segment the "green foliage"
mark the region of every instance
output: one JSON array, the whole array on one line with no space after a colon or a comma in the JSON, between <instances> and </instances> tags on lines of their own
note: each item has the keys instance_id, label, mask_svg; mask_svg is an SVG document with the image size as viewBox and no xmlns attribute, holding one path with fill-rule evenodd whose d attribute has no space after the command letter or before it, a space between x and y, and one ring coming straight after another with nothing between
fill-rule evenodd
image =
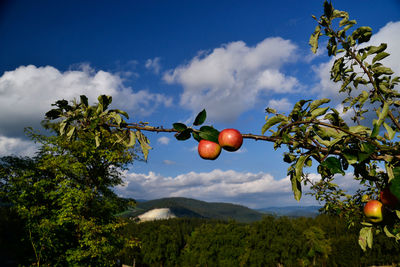
<instances>
[{"instance_id":1,"label":"green foliage","mask_svg":"<svg viewBox=\"0 0 400 267\"><path fill-rule=\"evenodd\" d=\"M199 141L203 139L211 141L218 143L219 131L212 126L203 126L199 128L201 129L196 129L192 127L188 127L188 126L182 123L174 123L172 128L178 132L175 134L176 140L182 141L186 140L192 137L199 142ZM201 126L205 122L207 115L206 111L204 108L196 117L193 123L193 126Z\"/></svg>"},{"instance_id":2,"label":"green foliage","mask_svg":"<svg viewBox=\"0 0 400 267\"><path fill-rule=\"evenodd\" d=\"M288 170L295 199L299 200L301 196L302 183L311 183L316 199L325 202L325 212L349 218L349 223L353 225L354 217L360 217L362 205L361 196L366 194L376 198L379 191L391 183L390 191L400 199L400 192L397 185L399 177L396 169L400 167L399 140L400 126L398 108L400 104L400 95L395 87L400 82L400 77L393 76L393 71L382 64L382 60L390 55L384 50L388 47L384 42L378 46L360 45L369 41L372 35L372 28L363 26L350 31L357 21L349 19L348 12L336 10L330 2L325 1L323 15L318 18L312 16L318 23L309 41L312 52L317 53L319 40L324 36L328 38L327 50L329 56L336 56L331 71L331 80L340 84L338 91L347 96L342 103L344 108L342 113L328 106L324 107L329 101L329 99L311 100L299 100L288 115L280 114L270 108L266 110L273 115L267 118L262 130L263 135L268 129L272 134L268 137L275 142L275 148L285 145L289 151L284 156L284 161L291 164ZM343 175L350 166L354 169L354 179L359 180L361 187L354 195L348 195L333 182L335 175ZM371 225L360 232L360 244L363 248L372 247L372 233L383 230L384 224L392 228L397 228L400 223L398 219L386 220L383 225ZM316 162L318 173L322 176L321 181L310 181L302 169L311 165ZM394 211L385 206L386 217L394 218ZM386 230L388 236L400 239L400 233L394 233ZM377 115L370 126L364 115L371 116ZM352 123L345 121L343 116L350 111Z\"/></svg>"},{"instance_id":3,"label":"green foliage","mask_svg":"<svg viewBox=\"0 0 400 267\"><path fill-rule=\"evenodd\" d=\"M373 248L363 253L357 242L359 227L348 229L344 219L334 216L321 215L313 219L309 218L290 219L285 217L279 218L268 216L259 221L248 224L239 223L232 221L226 222L201 219L176 219L139 223L129 222L123 229L124 233L130 237L138 238L140 245L129 251L125 250L121 255L121 262L130 265L134 263L138 266L278 266L366 266L395 264L400 262L400 246L392 239L387 239L384 234L378 234Z\"/></svg>"},{"instance_id":4,"label":"green foliage","mask_svg":"<svg viewBox=\"0 0 400 267\"><path fill-rule=\"evenodd\" d=\"M99 104L95 108L88 108L86 97L81 97L81 104L70 106L64 101L57 101L58 108L47 114L48 119L60 118L65 115L66 119L53 122L48 121L44 124L50 129L54 129L58 135L45 136L28 129L27 133L35 142L40 144L39 152L32 158L3 157L0 161L1 184L0 197L2 201L12 203L12 208L24 223L25 239L29 240L34 257L30 259L31 264L57 266L110 266L115 263L117 253L124 244L124 239L117 231L125 224L113 215L126 208L112 190L113 187L122 183L122 171L138 157L135 148L129 145L130 141L120 142L119 138L121 133L119 129L107 130L92 125L92 118L85 118L84 112L99 114L98 119L105 119L105 109L111 101L110 97L99 97ZM118 119L114 115L123 111L108 112L118 124ZM96 139L100 131L101 143ZM69 134L73 128L73 134Z\"/></svg>"},{"instance_id":5,"label":"green foliage","mask_svg":"<svg viewBox=\"0 0 400 267\"><path fill-rule=\"evenodd\" d=\"M138 140L145 159L147 159L148 153L151 148L149 145L149 140L140 130L127 128L128 125L125 121L122 116L129 118L127 113L118 109L107 109L112 101L112 96L100 95L98 98L98 104L91 106L88 104L88 100L86 96L80 95L80 103L73 101L71 106L66 100L60 100L52 105L57 107L51 110L46 113L46 119L43 123L46 128L52 128L61 136L65 136L68 141L75 140L82 132L93 134L96 147L100 146L102 141L110 138L110 133L113 140L112 144L120 144L127 147L133 147ZM112 126L115 130L110 130Z\"/></svg>"}]
</instances>

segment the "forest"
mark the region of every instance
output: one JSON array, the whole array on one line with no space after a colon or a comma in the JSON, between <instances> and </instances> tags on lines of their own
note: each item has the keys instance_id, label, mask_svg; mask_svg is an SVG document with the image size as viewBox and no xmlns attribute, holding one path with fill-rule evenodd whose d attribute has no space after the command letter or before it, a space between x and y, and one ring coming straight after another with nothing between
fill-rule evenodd
<instances>
[{"instance_id":1,"label":"forest","mask_svg":"<svg viewBox=\"0 0 400 267\"><path fill-rule=\"evenodd\" d=\"M348 229L342 218L325 215L321 215L315 218L295 218L266 216L262 220L248 224L231 221L224 221L197 219L173 219L162 221L156 221L137 224L129 223L124 230L124 234L138 239L140 245L132 249L124 249L121 253L122 262L129 265L144 266L357 266L390 265L400 262L400 245L393 240L385 238L385 234L377 235L373 249L364 253L357 242L359 229L355 227Z\"/></svg>"},{"instance_id":2,"label":"forest","mask_svg":"<svg viewBox=\"0 0 400 267\"><path fill-rule=\"evenodd\" d=\"M400 245L392 239L388 239L383 233L376 236L373 248L364 253L358 243L359 227L349 227L344 220L338 217L321 214L315 218L301 217L297 218L266 216L261 220L251 223L240 223L235 221L195 218L179 218L139 223L134 222L129 219L122 219L126 225L120 229L121 234L129 241L114 255L116 266L123 264L130 266L352 266L397 265L400 261ZM0 236L1 259L9 259L9 266L29 265L29 258L33 257L27 237L23 236L23 223L12 213L8 207L1 207Z\"/></svg>"}]
</instances>

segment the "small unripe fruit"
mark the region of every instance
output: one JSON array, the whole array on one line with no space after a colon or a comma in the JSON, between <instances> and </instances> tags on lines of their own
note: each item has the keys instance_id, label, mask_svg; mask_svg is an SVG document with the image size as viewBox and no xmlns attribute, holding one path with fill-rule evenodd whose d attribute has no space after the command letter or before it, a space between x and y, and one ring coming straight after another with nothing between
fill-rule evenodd
<instances>
[{"instance_id":1,"label":"small unripe fruit","mask_svg":"<svg viewBox=\"0 0 400 267\"><path fill-rule=\"evenodd\" d=\"M231 152L236 151L240 148L243 142L243 138L241 134L238 130L234 129L225 129L219 133L218 142L222 148L226 150Z\"/></svg>"},{"instance_id":2,"label":"small unripe fruit","mask_svg":"<svg viewBox=\"0 0 400 267\"><path fill-rule=\"evenodd\" d=\"M383 206L381 202L377 200L369 200L364 207L364 213L365 215L371 222L376 223L381 222L383 219L383 215L382 206Z\"/></svg>"},{"instance_id":3,"label":"small unripe fruit","mask_svg":"<svg viewBox=\"0 0 400 267\"><path fill-rule=\"evenodd\" d=\"M221 147L219 144L208 140L203 139L199 142L198 147L198 154L199 154L201 158L208 160L215 160L220 155L221 151Z\"/></svg>"}]
</instances>

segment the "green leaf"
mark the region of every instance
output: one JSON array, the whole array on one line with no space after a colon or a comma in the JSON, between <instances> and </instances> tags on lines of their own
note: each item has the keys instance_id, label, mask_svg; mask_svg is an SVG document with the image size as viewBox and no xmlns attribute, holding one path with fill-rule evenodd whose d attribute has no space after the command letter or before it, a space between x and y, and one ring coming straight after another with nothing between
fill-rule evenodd
<instances>
[{"instance_id":1,"label":"green leaf","mask_svg":"<svg viewBox=\"0 0 400 267\"><path fill-rule=\"evenodd\" d=\"M204 139L218 143L218 141L219 131L214 128L210 126L202 126L200 129L199 136L203 139Z\"/></svg>"},{"instance_id":2,"label":"green leaf","mask_svg":"<svg viewBox=\"0 0 400 267\"><path fill-rule=\"evenodd\" d=\"M327 157L321 164L321 165L329 169L332 174L341 173L339 174L345 175L345 173L343 170L339 159L335 157Z\"/></svg>"},{"instance_id":3,"label":"green leaf","mask_svg":"<svg viewBox=\"0 0 400 267\"><path fill-rule=\"evenodd\" d=\"M70 140L71 140L71 139L73 136L75 132L76 128L77 127L74 126L70 127L70 128L67 134L67 139Z\"/></svg>"},{"instance_id":4,"label":"green leaf","mask_svg":"<svg viewBox=\"0 0 400 267\"><path fill-rule=\"evenodd\" d=\"M396 130L395 132L391 126L390 126L385 122L384 121L383 125L385 129L386 129L388 134L389 140L392 140L394 137L396 133Z\"/></svg>"},{"instance_id":5,"label":"green leaf","mask_svg":"<svg viewBox=\"0 0 400 267\"><path fill-rule=\"evenodd\" d=\"M200 137L199 133L193 131L192 134L193 138L199 142L200 142L202 138Z\"/></svg>"},{"instance_id":6,"label":"green leaf","mask_svg":"<svg viewBox=\"0 0 400 267\"><path fill-rule=\"evenodd\" d=\"M181 132L187 129L187 126L185 124L181 123L173 123L173 128L178 131Z\"/></svg>"},{"instance_id":7,"label":"green leaf","mask_svg":"<svg viewBox=\"0 0 400 267\"><path fill-rule=\"evenodd\" d=\"M192 129L188 128L179 133L175 135L176 139L180 141L183 141L189 139L191 136Z\"/></svg>"},{"instance_id":8,"label":"green leaf","mask_svg":"<svg viewBox=\"0 0 400 267\"><path fill-rule=\"evenodd\" d=\"M68 125L68 121L67 120L63 120L59 125L59 129L60 135L63 135L65 133L65 129Z\"/></svg>"},{"instance_id":9,"label":"green leaf","mask_svg":"<svg viewBox=\"0 0 400 267\"><path fill-rule=\"evenodd\" d=\"M331 18L333 14L334 9L331 3L332 2L324 1L324 14L328 19L332 19Z\"/></svg>"},{"instance_id":10,"label":"green leaf","mask_svg":"<svg viewBox=\"0 0 400 267\"><path fill-rule=\"evenodd\" d=\"M347 161L350 165L357 163L358 159L357 154L352 153L352 151L350 150L345 150L344 152L343 150L343 155Z\"/></svg>"},{"instance_id":11,"label":"green leaf","mask_svg":"<svg viewBox=\"0 0 400 267\"><path fill-rule=\"evenodd\" d=\"M371 154L375 152L377 148L373 144L369 143L363 143L360 145L360 149L361 151L366 153L370 155Z\"/></svg>"},{"instance_id":12,"label":"green leaf","mask_svg":"<svg viewBox=\"0 0 400 267\"><path fill-rule=\"evenodd\" d=\"M370 136L372 138L376 138L374 137L378 136L380 128L380 126L377 122L377 120L373 120L373 129Z\"/></svg>"},{"instance_id":13,"label":"green leaf","mask_svg":"<svg viewBox=\"0 0 400 267\"><path fill-rule=\"evenodd\" d=\"M311 155L303 155L299 157L295 165L295 176L297 180L297 181L301 182L301 178L303 174L303 169L305 162L309 157Z\"/></svg>"},{"instance_id":14,"label":"green leaf","mask_svg":"<svg viewBox=\"0 0 400 267\"><path fill-rule=\"evenodd\" d=\"M362 228L361 228L359 236L359 244L363 251L366 251L367 247L372 248L373 239L372 228L373 227L364 227Z\"/></svg>"},{"instance_id":15,"label":"green leaf","mask_svg":"<svg viewBox=\"0 0 400 267\"><path fill-rule=\"evenodd\" d=\"M385 161L385 166L386 172L388 176L388 183L392 182L390 181L394 179L394 175L393 168L391 165L386 162Z\"/></svg>"},{"instance_id":16,"label":"green leaf","mask_svg":"<svg viewBox=\"0 0 400 267\"><path fill-rule=\"evenodd\" d=\"M99 104L101 104L103 108L102 112L103 111L106 110L111 103L112 101L112 97L107 95L100 95L98 98Z\"/></svg>"},{"instance_id":17,"label":"green leaf","mask_svg":"<svg viewBox=\"0 0 400 267\"><path fill-rule=\"evenodd\" d=\"M326 113L326 112L329 108L330 107L327 107L323 108L318 108L314 109L311 113L311 117L314 118L315 118L322 115Z\"/></svg>"},{"instance_id":18,"label":"green leaf","mask_svg":"<svg viewBox=\"0 0 400 267\"><path fill-rule=\"evenodd\" d=\"M289 163L291 163L296 159L295 155L288 153L284 153L284 162Z\"/></svg>"},{"instance_id":19,"label":"green leaf","mask_svg":"<svg viewBox=\"0 0 400 267\"><path fill-rule=\"evenodd\" d=\"M362 26L364 27L360 27L357 29L352 33L352 37L353 39L358 41L359 44L369 41L372 35L372 30L371 28L367 26Z\"/></svg>"},{"instance_id":20,"label":"green leaf","mask_svg":"<svg viewBox=\"0 0 400 267\"><path fill-rule=\"evenodd\" d=\"M114 112L113 112L109 114L109 117L114 119L118 126L120 126L120 125L122 121L122 119L120 115Z\"/></svg>"},{"instance_id":21,"label":"green leaf","mask_svg":"<svg viewBox=\"0 0 400 267\"><path fill-rule=\"evenodd\" d=\"M372 70L374 73L374 75L379 76L384 74L387 75L392 75L394 73L392 69L387 67L381 66L376 66L378 67L373 67Z\"/></svg>"},{"instance_id":22,"label":"green leaf","mask_svg":"<svg viewBox=\"0 0 400 267\"><path fill-rule=\"evenodd\" d=\"M367 47L368 53L368 55L374 54L378 54L385 50L387 48L387 44L385 43L381 43L380 46L371 46Z\"/></svg>"},{"instance_id":23,"label":"green leaf","mask_svg":"<svg viewBox=\"0 0 400 267\"><path fill-rule=\"evenodd\" d=\"M292 186L292 190L294 194L294 198L298 201L300 201L302 193L301 184L302 183L298 181L295 175L294 175L292 171L290 174L290 178Z\"/></svg>"},{"instance_id":24,"label":"green leaf","mask_svg":"<svg viewBox=\"0 0 400 267\"><path fill-rule=\"evenodd\" d=\"M325 98L323 99L319 99L312 102L311 103L309 108L311 112L312 111L317 108L323 104L331 102L330 101L330 99Z\"/></svg>"},{"instance_id":25,"label":"green leaf","mask_svg":"<svg viewBox=\"0 0 400 267\"><path fill-rule=\"evenodd\" d=\"M97 135L95 137L96 148L99 147L101 142L100 137L101 136Z\"/></svg>"},{"instance_id":26,"label":"green leaf","mask_svg":"<svg viewBox=\"0 0 400 267\"><path fill-rule=\"evenodd\" d=\"M135 145L136 141L136 135L134 131L129 131L129 143L126 145L129 147L133 147Z\"/></svg>"},{"instance_id":27,"label":"green leaf","mask_svg":"<svg viewBox=\"0 0 400 267\"><path fill-rule=\"evenodd\" d=\"M204 123L205 120L207 115L205 109L203 109L196 117L194 121L193 125L198 126Z\"/></svg>"},{"instance_id":28,"label":"green leaf","mask_svg":"<svg viewBox=\"0 0 400 267\"><path fill-rule=\"evenodd\" d=\"M279 123L283 121L287 121L287 117L283 115L279 114L279 115L274 116L268 119L267 121L262 128L262 134L263 134L270 128L278 123Z\"/></svg>"},{"instance_id":29,"label":"green leaf","mask_svg":"<svg viewBox=\"0 0 400 267\"><path fill-rule=\"evenodd\" d=\"M365 134L370 133L371 130L367 127L362 125L356 125L358 126L353 126L349 127L349 131L352 133L356 133L358 134L362 133Z\"/></svg>"},{"instance_id":30,"label":"green leaf","mask_svg":"<svg viewBox=\"0 0 400 267\"><path fill-rule=\"evenodd\" d=\"M387 237L392 238L396 238L396 236L391 233L387 228L387 225L384 226L384 231Z\"/></svg>"},{"instance_id":31,"label":"green leaf","mask_svg":"<svg viewBox=\"0 0 400 267\"><path fill-rule=\"evenodd\" d=\"M391 54L384 52L382 52L378 54L373 58L372 63L372 64L376 62L377 61L379 61L385 58Z\"/></svg>"},{"instance_id":32,"label":"green leaf","mask_svg":"<svg viewBox=\"0 0 400 267\"><path fill-rule=\"evenodd\" d=\"M142 152L144 156L145 160L147 160L149 152L149 151L151 148L151 146L149 144L150 142L146 136L138 130L135 132L136 136L136 137L140 144Z\"/></svg>"},{"instance_id":33,"label":"green leaf","mask_svg":"<svg viewBox=\"0 0 400 267\"><path fill-rule=\"evenodd\" d=\"M128 119L129 119L129 117L128 113L122 110L118 109L112 109L114 110L110 110L110 112L115 112L122 115Z\"/></svg>"},{"instance_id":34,"label":"green leaf","mask_svg":"<svg viewBox=\"0 0 400 267\"><path fill-rule=\"evenodd\" d=\"M89 106L88 103L88 98L84 95L80 95L80 102L83 106L87 107Z\"/></svg>"},{"instance_id":35,"label":"green leaf","mask_svg":"<svg viewBox=\"0 0 400 267\"><path fill-rule=\"evenodd\" d=\"M396 199L400 199L400 167L395 167L394 169L393 167L393 172L394 178L389 182L391 183L389 189L390 187L390 192L398 198Z\"/></svg>"},{"instance_id":36,"label":"green leaf","mask_svg":"<svg viewBox=\"0 0 400 267\"><path fill-rule=\"evenodd\" d=\"M321 33L321 29L319 25L315 28L315 29L314 33L310 36L309 43L309 45L311 46L311 50L315 55L318 49L318 42L319 38L322 34Z\"/></svg>"},{"instance_id":37,"label":"green leaf","mask_svg":"<svg viewBox=\"0 0 400 267\"><path fill-rule=\"evenodd\" d=\"M379 126L382 125L382 124L387 116L389 109L390 105L389 103L385 101L384 104L384 105L378 119L377 123Z\"/></svg>"},{"instance_id":38,"label":"green leaf","mask_svg":"<svg viewBox=\"0 0 400 267\"><path fill-rule=\"evenodd\" d=\"M53 120L58 118L61 117L62 113L62 111L58 109L53 109L45 113L45 117L48 119Z\"/></svg>"}]
</instances>

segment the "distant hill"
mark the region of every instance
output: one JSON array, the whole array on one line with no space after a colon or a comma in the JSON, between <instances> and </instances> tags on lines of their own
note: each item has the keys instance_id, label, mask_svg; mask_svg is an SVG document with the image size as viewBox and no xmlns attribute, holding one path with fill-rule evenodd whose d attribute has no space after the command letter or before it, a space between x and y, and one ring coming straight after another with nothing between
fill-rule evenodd
<instances>
[{"instance_id":1,"label":"distant hill","mask_svg":"<svg viewBox=\"0 0 400 267\"><path fill-rule=\"evenodd\" d=\"M263 213L256 211L240 205L225 203L212 203L188 198L178 197L172 197L146 201L144 202L138 202L136 208L133 210L125 212L119 215L126 217L135 217L148 211L153 209L164 208L169 208L173 214L179 217L191 217L227 220L232 219L238 222L251 222L259 220L263 217Z\"/></svg>"},{"instance_id":2,"label":"distant hill","mask_svg":"<svg viewBox=\"0 0 400 267\"><path fill-rule=\"evenodd\" d=\"M180 218L204 218L226 220L232 219L238 222L253 222L261 219L268 214L275 216L302 217L314 217L318 215L319 206L296 206L274 207L270 207L254 210L240 205L228 203L215 203L180 197L173 197L169 198L164 198L153 200L143 200L137 201L135 209L129 210L119 214L119 216L128 217L136 217L144 213L154 209L167 208L176 216Z\"/></svg>"},{"instance_id":3,"label":"distant hill","mask_svg":"<svg viewBox=\"0 0 400 267\"><path fill-rule=\"evenodd\" d=\"M319 213L320 206L286 206L282 207L271 207L259 209L256 210L264 213L269 214L277 216L300 217L316 217Z\"/></svg>"}]
</instances>

